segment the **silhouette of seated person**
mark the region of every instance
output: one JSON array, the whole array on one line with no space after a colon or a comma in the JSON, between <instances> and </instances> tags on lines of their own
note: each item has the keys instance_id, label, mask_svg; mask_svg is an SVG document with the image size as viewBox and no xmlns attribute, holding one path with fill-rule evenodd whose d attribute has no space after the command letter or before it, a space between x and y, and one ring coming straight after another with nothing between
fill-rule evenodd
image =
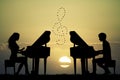
<instances>
[{"instance_id":1,"label":"silhouette of seated person","mask_svg":"<svg viewBox=\"0 0 120 80\"><path fill-rule=\"evenodd\" d=\"M109 74L110 72L108 67L106 66L107 62L111 61L111 50L109 42L106 40L106 36L107 37L105 33L99 33L98 35L99 39L102 43L103 50L99 50L95 52L95 53L99 55L100 54L104 55L102 56L104 57L100 58L93 59L93 74L96 74L96 64L102 68L104 69L105 73L103 74Z\"/></svg>"},{"instance_id":2,"label":"silhouette of seated person","mask_svg":"<svg viewBox=\"0 0 120 80\"><path fill-rule=\"evenodd\" d=\"M10 37L8 41L8 46L11 51L10 60L11 60L15 63L20 63L19 68L18 66L18 71L14 74L18 75L24 64L25 68L25 73L28 74L29 74L27 61L27 57L23 56L19 57L17 57L19 53L21 54L24 48L21 49L20 50L18 45L17 42L19 40L20 34L18 33L13 33Z\"/></svg>"}]
</instances>

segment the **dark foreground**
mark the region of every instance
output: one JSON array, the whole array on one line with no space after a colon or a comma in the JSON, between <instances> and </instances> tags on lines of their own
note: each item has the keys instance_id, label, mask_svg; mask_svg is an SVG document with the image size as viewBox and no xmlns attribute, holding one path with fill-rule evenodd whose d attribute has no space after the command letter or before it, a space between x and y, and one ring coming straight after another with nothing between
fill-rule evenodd
<instances>
[{"instance_id":1,"label":"dark foreground","mask_svg":"<svg viewBox=\"0 0 120 80\"><path fill-rule=\"evenodd\" d=\"M79 75L70 75L62 74L64 75L60 74L62 75L58 74L60 75L0 75L0 80L120 80L120 75L89 75L85 76Z\"/></svg>"}]
</instances>

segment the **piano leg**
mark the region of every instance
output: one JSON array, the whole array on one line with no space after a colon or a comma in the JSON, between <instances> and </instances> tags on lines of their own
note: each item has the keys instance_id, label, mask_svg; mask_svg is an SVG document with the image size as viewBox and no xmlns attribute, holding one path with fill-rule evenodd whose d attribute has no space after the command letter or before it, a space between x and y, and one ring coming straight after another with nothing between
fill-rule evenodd
<instances>
[{"instance_id":1,"label":"piano leg","mask_svg":"<svg viewBox=\"0 0 120 80\"><path fill-rule=\"evenodd\" d=\"M85 67L86 65L85 70L88 71L88 62L86 57L85 59L85 64L86 62Z\"/></svg>"},{"instance_id":2,"label":"piano leg","mask_svg":"<svg viewBox=\"0 0 120 80\"><path fill-rule=\"evenodd\" d=\"M76 76L76 58L72 58L74 59L74 73Z\"/></svg>"},{"instance_id":3,"label":"piano leg","mask_svg":"<svg viewBox=\"0 0 120 80\"><path fill-rule=\"evenodd\" d=\"M35 67L34 71L35 69L35 74L38 75L39 67L39 58L35 58Z\"/></svg>"},{"instance_id":4,"label":"piano leg","mask_svg":"<svg viewBox=\"0 0 120 80\"><path fill-rule=\"evenodd\" d=\"M34 71L35 67L35 58L33 58L32 61L32 69L31 74L34 74L35 70Z\"/></svg>"},{"instance_id":5,"label":"piano leg","mask_svg":"<svg viewBox=\"0 0 120 80\"><path fill-rule=\"evenodd\" d=\"M47 61L46 63L47 59L46 61L47 58L44 58L44 73L46 76L46 65Z\"/></svg>"},{"instance_id":6,"label":"piano leg","mask_svg":"<svg viewBox=\"0 0 120 80\"><path fill-rule=\"evenodd\" d=\"M89 59L85 58L85 74L89 75L87 74L89 74L88 67L88 60Z\"/></svg>"},{"instance_id":7,"label":"piano leg","mask_svg":"<svg viewBox=\"0 0 120 80\"><path fill-rule=\"evenodd\" d=\"M93 70L93 74L96 74L96 66L95 57L94 55L92 62Z\"/></svg>"},{"instance_id":8,"label":"piano leg","mask_svg":"<svg viewBox=\"0 0 120 80\"><path fill-rule=\"evenodd\" d=\"M81 58L81 65L82 75L85 75L86 72L85 67L85 58Z\"/></svg>"}]
</instances>

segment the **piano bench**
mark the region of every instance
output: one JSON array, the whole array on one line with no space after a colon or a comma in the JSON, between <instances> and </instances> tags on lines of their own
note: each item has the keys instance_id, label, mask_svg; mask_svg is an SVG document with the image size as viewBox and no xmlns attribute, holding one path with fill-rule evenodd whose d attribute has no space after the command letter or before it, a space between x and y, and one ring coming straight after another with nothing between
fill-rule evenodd
<instances>
[{"instance_id":1,"label":"piano bench","mask_svg":"<svg viewBox=\"0 0 120 80\"><path fill-rule=\"evenodd\" d=\"M115 74L116 62L116 60L112 60L105 65L109 68L110 67L114 69L114 74Z\"/></svg>"},{"instance_id":2,"label":"piano bench","mask_svg":"<svg viewBox=\"0 0 120 80\"><path fill-rule=\"evenodd\" d=\"M11 60L5 60L4 62L5 70L5 74L7 74L7 68L9 67L13 67L14 71L14 75L15 73L15 62L14 62Z\"/></svg>"}]
</instances>

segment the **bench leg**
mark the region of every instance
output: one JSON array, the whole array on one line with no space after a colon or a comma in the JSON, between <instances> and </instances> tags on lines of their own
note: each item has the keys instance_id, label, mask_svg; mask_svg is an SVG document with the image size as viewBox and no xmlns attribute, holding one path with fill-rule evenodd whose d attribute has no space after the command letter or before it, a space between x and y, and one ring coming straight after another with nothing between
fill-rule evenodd
<instances>
[{"instance_id":1,"label":"bench leg","mask_svg":"<svg viewBox=\"0 0 120 80\"><path fill-rule=\"evenodd\" d=\"M114 67L114 75L115 73L115 65Z\"/></svg>"},{"instance_id":2,"label":"bench leg","mask_svg":"<svg viewBox=\"0 0 120 80\"><path fill-rule=\"evenodd\" d=\"M14 76L15 74L15 65L14 67Z\"/></svg>"},{"instance_id":3,"label":"bench leg","mask_svg":"<svg viewBox=\"0 0 120 80\"><path fill-rule=\"evenodd\" d=\"M7 67L5 65L5 74L7 74Z\"/></svg>"}]
</instances>

